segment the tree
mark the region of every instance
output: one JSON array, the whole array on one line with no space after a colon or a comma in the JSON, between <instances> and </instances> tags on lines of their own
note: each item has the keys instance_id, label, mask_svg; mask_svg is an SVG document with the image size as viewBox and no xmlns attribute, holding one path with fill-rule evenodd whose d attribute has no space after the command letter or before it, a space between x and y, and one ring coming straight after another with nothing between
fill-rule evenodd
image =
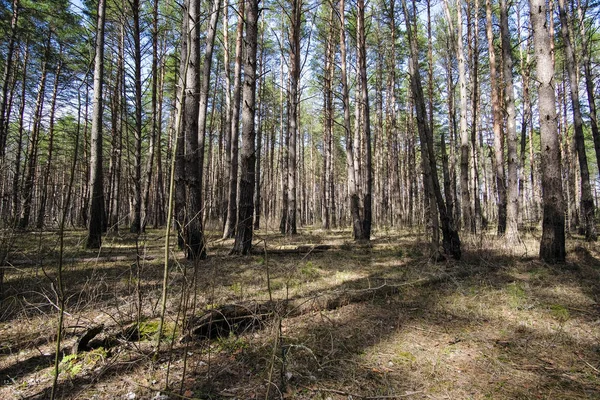
<instances>
[{"instance_id":1,"label":"tree","mask_svg":"<svg viewBox=\"0 0 600 400\"><path fill-rule=\"evenodd\" d=\"M518 240L518 166L516 120L515 102L513 84L513 60L508 17L508 7L507 0L500 0L500 24L502 43L503 77L504 79L504 96L506 117L507 149L508 168L507 169L507 212L506 241L509 246L514 245Z\"/></svg>"},{"instance_id":2,"label":"tree","mask_svg":"<svg viewBox=\"0 0 600 400\"><path fill-rule=\"evenodd\" d=\"M101 235L102 235L104 219L104 196L103 173L102 136L103 94L104 66L104 36L105 22L106 0L98 0L96 40L95 48L96 52L95 58L93 96L93 105L90 154L90 185L91 183L88 235L86 246L88 248L99 248L102 242Z\"/></svg>"},{"instance_id":3,"label":"tree","mask_svg":"<svg viewBox=\"0 0 600 400\"><path fill-rule=\"evenodd\" d=\"M236 254L248 254L251 249L253 233L254 194L256 157L255 150L255 103L257 63L258 10L258 0L248 0L246 7L246 23L244 77L242 121L242 132L243 144L240 163L241 170L240 185L240 203L238 221L234 246L232 252Z\"/></svg>"},{"instance_id":4,"label":"tree","mask_svg":"<svg viewBox=\"0 0 600 400\"><path fill-rule=\"evenodd\" d=\"M498 226L497 231L499 236L505 235L506 227L507 198L506 189L506 183L504 163L504 134L502 128L503 114L502 116L501 98L499 80L497 73L497 64L494 43L492 12L491 0L486 0L486 32L488 43L488 47L490 71L491 100L492 104L494 144L494 164L496 176L497 199L498 215Z\"/></svg>"},{"instance_id":5,"label":"tree","mask_svg":"<svg viewBox=\"0 0 600 400\"><path fill-rule=\"evenodd\" d=\"M556 104L554 88L554 64L551 52L551 37L547 20L553 16L548 14L548 8L545 0L529 0L530 15L533 31L536 67L536 74L538 83L541 154L543 216L542 225L542 238L540 244L540 259L550 263L564 262L566 253L565 247L564 216L564 210L561 173L561 160L557 126Z\"/></svg>"},{"instance_id":6,"label":"tree","mask_svg":"<svg viewBox=\"0 0 600 400\"><path fill-rule=\"evenodd\" d=\"M361 91L360 106L362 113L361 117L363 138L362 138L365 148L365 171L364 169L365 177L363 199L363 212L361 236L354 238L360 240L370 240L372 221L372 198L373 176L372 168L370 107L369 106L367 70L366 38L365 23L365 7L364 0L358 0L357 5L357 49L358 65Z\"/></svg>"},{"instance_id":7,"label":"tree","mask_svg":"<svg viewBox=\"0 0 600 400\"><path fill-rule=\"evenodd\" d=\"M232 108L228 110L231 125L225 133L229 133L226 148L228 149L227 162L229 174L228 187L228 206L223 238L230 238L234 237L238 214L237 209L237 200L238 170L239 123L241 87L242 51L243 31L244 23L243 18L244 14L245 0L240 0L238 14L236 37L233 100ZM227 88L229 91L229 83Z\"/></svg>"}]
</instances>

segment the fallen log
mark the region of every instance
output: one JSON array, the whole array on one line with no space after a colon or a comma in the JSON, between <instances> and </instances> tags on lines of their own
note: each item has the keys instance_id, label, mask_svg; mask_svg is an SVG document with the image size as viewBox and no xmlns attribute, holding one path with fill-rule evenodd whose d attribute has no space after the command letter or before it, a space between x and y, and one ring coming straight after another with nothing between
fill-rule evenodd
<instances>
[{"instance_id":1,"label":"fallen log","mask_svg":"<svg viewBox=\"0 0 600 400\"><path fill-rule=\"evenodd\" d=\"M283 318L300 316L312 312L332 310L351 304L382 298L399 293L400 287L407 284L395 285L384 283L377 287L354 290L341 290L317 295L309 297L275 301L270 301L262 303L228 304L212 309L197 317L192 317L189 322L187 332L179 341L185 341L193 339L212 339L218 337L227 337L230 333L239 334L251 329L261 329L264 324L276 316Z\"/></svg>"}]
</instances>

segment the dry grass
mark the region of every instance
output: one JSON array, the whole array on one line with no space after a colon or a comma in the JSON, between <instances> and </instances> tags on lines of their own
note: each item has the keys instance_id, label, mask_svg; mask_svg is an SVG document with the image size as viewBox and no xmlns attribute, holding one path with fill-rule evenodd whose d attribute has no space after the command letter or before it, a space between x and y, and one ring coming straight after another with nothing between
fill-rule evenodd
<instances>
[{"instance_id":1,"label":"dry grass","mask_svg":"<svg viewBox=\"0 0 600 400\"><path fill-rule=\"evenodd\" d=\"M553 267L536 261L536 237L526 237L523 248L507 250L494 236L464 237L464 259L460 262L433 263L424 255L428 246L409 232L380 232L369 247L354 248L346 231L306 231L291 239L273 233L260 236L271 246L281 247L302 244L333 244L337 249L318 253L240 257L227 255L231 241L212 240L209 260L198 263L195 285L193 267L181 259L172 266L168 307L168 328L181 337L180 299L195 299L197 313L217 305L269 300L267 270L273 299L308 298L338 290L373 288L385 283L402 285L396 294L292 317L280 313L263 328L211 341L175 342L171 351L166 341L155 359L152 341L122 342L114 347L62 358L59 397L69 399L162 398L170 398L231 399L274 398L314 399L387 398L475 399L575 399L600 398L600 255L597 248L572 239L567 264ZM69 348L86 327L103 323L109 335L136 320L139 297L146 322L145 339L153 339L162 270L162 233L152 231L137 244L142 260L142 278L138 285L136 274L136 242L130 235L108 237L100 253L81 250L82 231L68 232L69 247L65 274L68 291L65 349ZM32 234L17 238L12 267L7 270L5 298L0 315L0 398L48 398L55 339L56 310L52 281L56 264L56 234L48 233L42 237ZM165 390L168 366L169 389Z\"/></svg>"}]
</instances>

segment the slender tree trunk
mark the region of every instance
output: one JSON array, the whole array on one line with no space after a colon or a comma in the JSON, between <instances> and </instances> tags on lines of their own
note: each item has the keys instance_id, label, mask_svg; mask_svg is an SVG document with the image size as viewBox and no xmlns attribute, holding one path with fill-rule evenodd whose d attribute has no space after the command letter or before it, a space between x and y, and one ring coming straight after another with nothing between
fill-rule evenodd
<instances>
[{"instance_id":1,"label":"slender tree trunk","mask_svg":"<svg viewBox=\"0 0 600 400\"><path fill-rule=\"evenodd\" d=\"M595 208L591 190L589 171L583 133L583 122L580 107L579 93L576 65L576 60L571 41L568 23L566 6L564 0L559 0L559 12L561 24L561 31L565 47L566 64L568 72L568 79L570 90L574 124L574 138L579 164L581 183L581 210L583 215L584 233L587 241L597 241L597 236L595 225Z\"/></svg>"},{"instance_id":2,"label":"slender tree trunk","mask_svg":"<svg viewBox=\"0 0 600 400\"><path fill-rule=\"evenodd\" d=\"M98 5L95 64L94 73L93 106L90 152L90 185L91 183L88 235L86 246L88 248L99 248L102 242L101 235L102 235L104 220L104 199L102 141L103 92L104 58L104 36L105 20L106 0L99 0Z\"/></svg>"},{"instance_id":3,"label":"slender tree trunk","mask_svg":"<svg viewBox=\"0 0 600 400\"><path fill-rule=\"evenodd\" d=\"M460 138L461 144L460 148L461 152L460 163L461 201L461 210L463 225L464 229L474 232L475 228L473 216L473 211L471 207L471 199L469 187L469 162L471 154L469 135L467 123L467 115L468 109L467 105L468 99L467 90L466 65L462 35L462 0L457 0L457 31L456 46L458 64L459 80L460 106Z\"/></svg>"},{"instance_id":4,"label":"slender tree trunk","mask_svg":"<svg viewBox=\"0 0 600 400\"><path fill-rule=\"evenodd\" d=\"M183 129L185 145L185 177L187 195L184 236L185 244L184 250L188 259L196 259L205 257L206 253L204 243L202 224L202 189L200 176L201 172L199 149L199 110L201 93L200 78L200 47L199 43L200 15L200 0L188 0L188 6L187 13L189 34L188 41L188 52L189 56L186 74L186 92L184 100L184 110Z\"/></svg>"},{"instance_id":5,"label":"slender tree trunk","mask_svg":"<svg viewBox=\"0 0 600 400\"><path fill-rule=\"evenodd\" d=\"M365 148L365 178L363 192L363 207L362 236L357 239L362 240L370 240L372 221L372 194L373 180L371 147L370 110L368 93L367 64L365 21L364 11L365 7L364 0L358 0L357 6L358 10L357 22L358 60L358 65L361 84L361 94L360 105L362 109L362 123L363 145Z\"/></svg>"},{"instance_id":6,"label":"slender tree trunk","mask_svg":"<svg viewBox=\"0 0 600 400\"><path fill-rule=\"evenodd\" d=\"M506 241L509 246L513 245L519 241L518 234L518 166L519 162L517 150L516 115L513 82L513 68L512 47L510 41L510 37L507 0L500 0L500 23L502 42L502 50L504 85L504 96L506 115L507 151L508 164L507 173L507 216Z\"/></svg>"},{"instance_id":7,"label":"slender tree trunk","mask_svg":"<svg viewBox=\"0 0 600 400\"><path fill-rule=\"evenodd\" d=\"M150 194L150 190L152 185L152 181L154 165L154 160L156 156L158 129L158 96L159 84L158 53L159 40L158 35L158 0L154 0L153 8L152 27L152 51L151 74L151 128L149 144L148 155L144 180L141 229L144 230L149 220ZM154 209L156 221L156 216L157 210Z\"/></svg>"},{"instance_id":8,"label":"slender tree trunk","mask_svg":"<svg viewBox=\"0 0 600 400\"><path fill-rule=\"evenodd\" d=\"M60 58L62 55L62 47L61 49L55 72L49 121L48 134L48 138L47 159L42 180L41 193L41 197L38 212L36 226L39 230L43 228L45 219L47 205L48 191L48 185L52 167L54 147L54 134L55 116L57 99L60 76L61 76L62 62Z\"/></svg>"},{"instance_id":9,"label":"slender tree trunk","mask_svg":"<svg viewBox=\"0 0 600 400\"><path fill-rule=\"evenodd\" d=\"M493 40L494 39L492 27L492 9L491 0L486 0L486 31L488 43L489 60L490 68L490 79L493 121L494 145L494 160L496 175L498 214L498 235L503 236L506 230L507 197L505 172L504 163L504 135L502 129L502 125L503 117L500 96L501 96L496 69L497 64Z\"/></svg>"},{"instance_id":10,"label":"slender tree trunk","mask_svg":"<svg viewBox=\"0 0 600 400\"><path fill-rule=\"evenodd\" d=\"M342 97L344 112L344 128L346 136L346 154L348 178L348 189L353 230L353 236L355 240L364 237L362 220L360 213L359 199L357 183L357 172L354 163L355 156L353 146L350 116L350 112L349 89L347 79L347 62L345 12L345 0L340 0L339 4L340 24L341 71L342 89Z\"/></svg>"},{"instance_id":11,"label":"slender tree trunk","mask_svg":"<svg viewBox=\"0 0 600 400\"><path fill-rule=\"evenodd\" d=\"M141 60L141 42L140 19L140 0L132 0L131 4L133 20L134 70L135 115L134 138L134 154L133 177L131 184L133 188L132 199L133 206L130 229L130 233L141 233L142 227L141 215L142 209L142 127L143 123L142 118L143 107L142 103Z\"/></svg>"},{"instance_id":12,"label":"slender tree trunk","mask_svg":"<svg viewBox=\"0 0 600 400\"><path fill-rule=\"evenodd\" d=\"M28 40L25 44L25 53L23 57L22 83L21 88L21 103L19 109L19 122L17 148L15 158L15 170L13 178L12 207L13 213L14 227L17 223L20 215L20 196L21 192L20 188L21 176L21 162L23 142L24 124L26 100L26 82L28 73L29 51L29 44Z\"/></svg>"},{"instance_id":13,"label":"slender tree trunk","mask_svg":"<svg viewBox=\"0 0 600 400\"><path fill-rule=\"evenodd\" d=\"M545 0L530 0L530 15L532 24L538 87L541 142L541 164L543 192L543 210L542 237L540 245L540 259L550 263L563 262L565 258L564 206L563 202L560 154L557 127L556 105L554 89L554 65L551 53L551 45L552 37L548 29L548 18L552 19L552 14L548 15L548 8Z\"/></svg>"},{"instance_id":14,"label":"slender tree trunk","mask_svg":"<svg viewBox=\"0 0 600 400\"><path fill-rule=\"evenodd\" d=\"M13 0L12 5L12 14L10 32L10 36L7 50L2 79L2 91L0 94L0 158L4 158L5 154L7 136L8 134L7 123L4 123L9 120L9 116L7 112L8 98L9 98L8 93L11 71L13 67L13 58L18 31L18 24L20 0Z\"/></svg>"},{"instance_id":15,"label":"slender tree trunk","mask_svg":"<svg viewBox=\"0 0 600 400\"><path fill-rule=\"evenodd\" d=\"M29 142L26 173L23 184L22 197L22 208L21 217L19 223L19 228L24 229L28 227L33 205L34 184L35 185L40 138L41 124L45 95L47 75L48 75L48 64L50 56L51 37L53 36L49 30L45 49L45 53L43 57L41 76L37 91L37 95L33 121L33 125Z\"/></svg>"},{"instance_id":16,"label":"slender tree trunk","mask_svg":"<svg viewBox=\"0 0 600 400\"><path fill-rule=\"evenodd\" d=\"M198 166L199 170L198 181L200 196L198 199L198 216L200 219L200 228L202 232L202 216L206 213L203 190L203 185L204 173L208 178L210 175L210 157L205 170L204 164L206 141L207 133L206 133L208 114L208 99L209 95L214 44L216 36L218 23L221 7L221 0L212 0L212 6L204 51L204 59L202 65L202 73L200 87L198 123ZM198 254L205 256L203 233Z\"/></svg>"},{"instance_id":17,"label":"slender tree trunk","mask_svg":"<svg viewBox=\"0 0 600 400\"><path fill-rule=\"evenodd\" d=\"M232 252L238 254L248 254L251 249L253 233L253 223L255 172L256 155L255 150L255 94L256 90L258 14L258 0L247 0L245 23L246 23L244 77L242 123L243 146L241 154L240 203L238 221L234 246Z\"/></svg>"},{"instance_id":18,"label":"slender tree trunk","mask_svg":"<svg viewBox=\"0 0 600 400\"><path fill-rule=\"evenodd\" d=\"M262 198L261 191L263 186L262 183L264 179L261 172L263 145L263 126L266 118L264 114L264 103L263 99L264 83L264 45L265 23L264 15L263 13L261 23L262 27L261 31L260 48L260 54L258 58L259 65L258 70L258 88L257 111L258 125L256 143L256 156L255 177L254 200L254 230L260 229L262 206Z\"/></svg>"},{"instance_id":19,"label":"slender tree trunk","mask_svg":"<svg viewBox=\"0 0 600 400\"><path fill-rule=\"evenodd\" d=\"M240 0L236 37L236 51L234 73L233 103L232 106L230 138L231 147L229 179L227 220L226 220L223 238L234 238L238 215L237 206L238 166L239 125L241 86L242 52L243 29L244 23L243 17L245 4L244 0Z\"/></svg>"}]
</instances>

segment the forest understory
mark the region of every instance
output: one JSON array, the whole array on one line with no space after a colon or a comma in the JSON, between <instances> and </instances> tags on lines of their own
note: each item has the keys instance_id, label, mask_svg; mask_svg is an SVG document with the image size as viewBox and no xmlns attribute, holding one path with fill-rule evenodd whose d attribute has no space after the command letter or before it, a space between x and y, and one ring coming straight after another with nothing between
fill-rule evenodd
<instances>
[{"instance_id":1,"label":"forest understory","mask_svg":"<svg viewBox=\"0 0 600 400\"><path fill-rule=\"evenodd\" d=\"M218 232L208 232L208 260L186 261L181 252L174 252L169 270L167 309L162 343L156 352L164 262L164 231L151 231L138 237L128 233L108 233L99 251L83 249L86 231L68 231L65 236L64 269L65 300L64 339L61 345L57 398L69 399L261 399L600 399L600 252L595 245L575 236L567 240L567 263L549 266L538 259L540 232L532 229L523 239L523 247L508 250L493 233L463 237L463 259L438 262L427 258L428 240L424 231L376 231L369 245L353 243L350 232L306 229L291 237L261 230L255 236L253 256L229 256L232 240L220 240ZM50 396L56 351L57 315L56 274L58 258L58 233L49 231L16 234L6 268L0 325L0 399L44 399Z\"/></svg>"}]
</instances>

